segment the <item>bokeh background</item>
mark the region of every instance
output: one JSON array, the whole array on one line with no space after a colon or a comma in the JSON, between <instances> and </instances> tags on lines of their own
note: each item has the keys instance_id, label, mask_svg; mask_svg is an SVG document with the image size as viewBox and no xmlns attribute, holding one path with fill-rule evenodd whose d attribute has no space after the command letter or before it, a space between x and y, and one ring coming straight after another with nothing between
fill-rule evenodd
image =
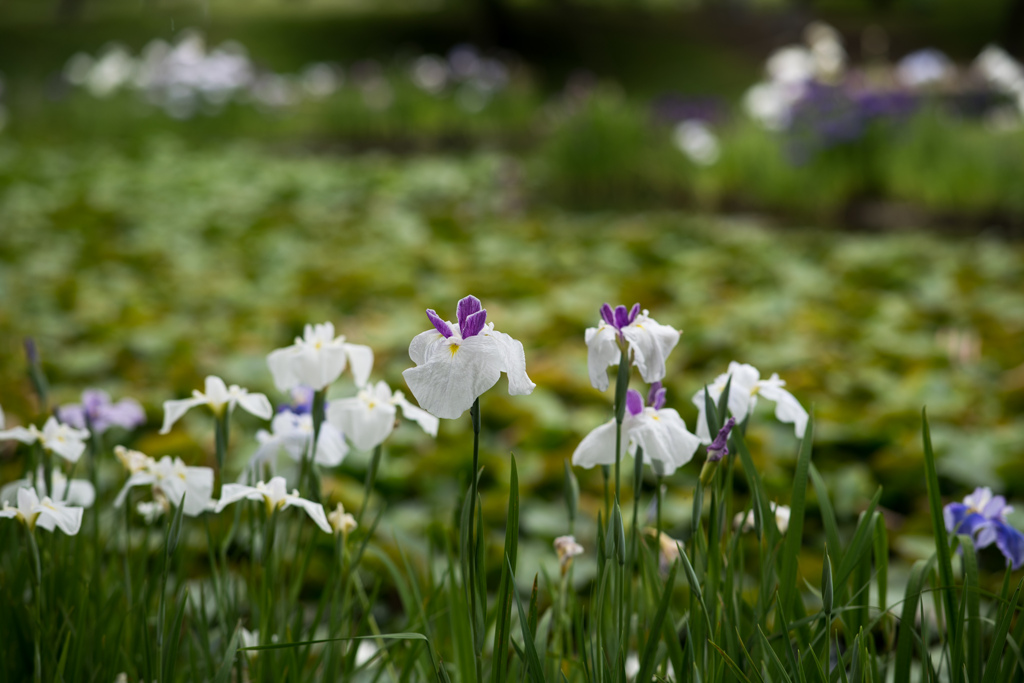
<instances>
[{"instance_id":1,"label":"bokeh background","mask_svg":"<svg viewBox=\"0 0 1024 683\"><path fill-rule=\"evenodd\" d=\"M129 444L153 454L179 453L192 463L212 460L212 433L204 416L191 414L171 436L157 437L163 400L185 396L211 372L282 402L265 367L266 352L288 344L306 322L332 321L353 342L371 344L378 355L374 376L402 388L409 339L427 327L427 306L451 319L457 299L470 292L481 298L497 328L523 341L536 393L508 398L503 381L484 397L484 504L496 519L503 514L510 450L519 458L526 552L549 554L550 538L565 531L562 466L584 434L610 415L610 397L589 387L583 331L597 322L599 305L640 302L656 319L685 331L668 367L669 403L693 426L692 395L738 359L779 375L818 419L815 456L844 522L852 522L879 484L896 551L911 560L932 548L922 472L919 411L927 404L949 498L985 484L1018 500L1024 497L1024 247L1024 67L1024 0L422 0L269 0L253 1L2 0L0 9L0 399L10 424L27 421L37 410L25 369L22 338L35 337L58 404L74 401L86 386L137 397L145 403L151 426ZM437 443L405 425L393 436L378 480L387 528L413 537L449 521L469 471L469 418L443 424ZM786 503L797 440L762 406L748 434L770 490ZM697 461L671 478L665 514L675 529L684 528ZM367 454L353 453L329 484L338 498L358 501ZM255 421L242 414L231 445L238 465L255 449ZM600 475L582 472L586 509L599 507ZM9 443L0 454L15 478Z\"/></svg>"}]
</instances>

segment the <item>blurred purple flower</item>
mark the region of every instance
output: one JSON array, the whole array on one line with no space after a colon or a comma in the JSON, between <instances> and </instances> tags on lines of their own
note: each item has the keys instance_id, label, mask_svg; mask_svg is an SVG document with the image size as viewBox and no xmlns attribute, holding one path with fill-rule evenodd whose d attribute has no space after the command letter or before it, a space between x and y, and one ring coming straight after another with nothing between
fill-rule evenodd
<instances>
[{"instance_id":1,"label":"blurred purple flower","mask_svg":"<svg viewBox=\"0 0 1024 683\"><path fill-rule=\"evenodd\" d=\"M146 415L138 401L127 397L113 404L108 393L102 390L88 389L82 393L82 403L64 405L57 409L59 420L78 429L91 428L96 434L101 434L111 427L116 426L132 429L146 423Z\"/></svg>"},{"instance_id":2,"label":"blurred purple flower","mask_svg":"<svg viewBox=\"0 0 1024 683\"><path fill-rule=\"evenodd\" d=\"M993 496L990 488L978 488L971 494L966 496L963 503L951 503L946 505L943 512L947 532L971 536L979 549L988 546L994 542L1015 570L1024 565L1024 535L1006 522L1006 515L1014 509L1007 504L1004 496Z\"/></svg>"}]
</instances>

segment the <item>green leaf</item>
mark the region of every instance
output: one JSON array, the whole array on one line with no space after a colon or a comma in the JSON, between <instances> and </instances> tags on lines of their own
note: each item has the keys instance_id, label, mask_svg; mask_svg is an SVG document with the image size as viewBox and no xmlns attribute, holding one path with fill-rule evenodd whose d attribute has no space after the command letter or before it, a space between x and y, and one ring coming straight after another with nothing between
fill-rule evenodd
<instances>
[{"instance_id":1,"label":"green leaf","mask_svg":"<svg viewBox=\"0 0 1024 683\"><path fill-rule=\"evenodd\" d=\"M513 594L520 618L520 626L524 641L525 659L528 674L533 683L544 683L544 675L543 668L539 659L533 639L530 634L526 632L528 620L517 591L513 590ZM506 564L511 572L511 565L508 557L506 557Z\"/></svg>"},{"instance_id":2,"label":"green leaf","mask_svg":"<svg viewBox=\"0 0 1024 683\"><path fill-rule=\"evenodd\" d=\"M220 666L214 679L213 683L227 683L230 679L236 653L238 649L238 644L240 637L240 633L241 623L237 624L223 656Z\"/></svg>"},{"instance_id":3,"label":"green leaf","mask_svg":"<svg viewBox=\"0 0 1024 683\"><path fill-rule=\"evenodd\" d=\"M660 633L670 604L679 562L674 562L660 598L659 606L654 618L651 623L648 632L649 636L645 646L639 672L635 680L640 681L649 681L654 671Z\"/></svg>"},{"instance_id":4,"label":"green leaf","mask_svg":"<svg viewBox=\"0 0 1024 683\"><path fill-rule=\"evenodd\" d=\"M1002 605L993 638L989 647L989 655L986 662L984 673L981 683L998 683L1000 671L1000 660L1004 646L1007 642L1007 637L1016 609L1024 583L1024 578L1019 583L1009 603Z\"/></svg>"},{"instance_id":5,"label":"green leaf","mask_svg":"<svg viewBox=\"0 0 1024 683\"><path fill-rule=\"evenodd\" d=\"M498 592L498 601L495 627L492 672L492 682L497 683L505 683L508 674L506 653L508 653L511 623L511 606L512 594L515 590L514 575L517 555L519 522L519 487L516 461L513 454L511 461L510 491L508 504L504 553L509 560L502 568Z\"/></svg>"},{"instance_id":6,"label":"green leaf","mask_svg":"<svg viewBox=\"0 0 1024 683\"><path fill-rule=\"evenodd\" d=\"M802 440L794 476L790 507L791 515L782 553L782 562L780 574L780 602L787 610L793 608L798 597L797 567L802 541L808 475L814 432L814 416L812 410L808 420L804 436Z\"/></svg>"},{"instance_id":7,"label":"green leaf","mask_svg":"<svg viewBox=\"0 0 1024 683\"><path fill-rule=\"evenodd\" d=\"M981 643L980 585L977 558L974 542L969 536L961 535L959 541L963 551L962 555L964 575L963 598L966 602L966 628L967 668L968 672L967 681L977 681L981 679L981 664L982 660Z\"/></svg>"},{"instance_id":8,"label":"green leaf","mask_svg":"<svg viewBox=\"0 0 1024 683\"><path fill-rule=\"evenodd\" d=\"M792 683L792 680L775 651L759 626L757 626L757 631L762 650L769 655L769 659L774 665L784 681L788 683ZM783 647L791 648L787 633Z\"/></svg>"},{"instance_id":9,"label":"green leaf","mask_svg":"<svg viewBox=\"0 0 1024 683\"><path fill-rule=\"evenodd\" d=\"M928 496L936 547L940 585L939 590L943 592L949 641L957 641L962 625L957 619L957 607L953 589L953 573L950 550L950 544L945 525L935 459L931 441L929 425L926 410L922 410L922 434ZM954 680L959 678L960 656L954 651L952 664Z\"/></svg>"}]
</instances>

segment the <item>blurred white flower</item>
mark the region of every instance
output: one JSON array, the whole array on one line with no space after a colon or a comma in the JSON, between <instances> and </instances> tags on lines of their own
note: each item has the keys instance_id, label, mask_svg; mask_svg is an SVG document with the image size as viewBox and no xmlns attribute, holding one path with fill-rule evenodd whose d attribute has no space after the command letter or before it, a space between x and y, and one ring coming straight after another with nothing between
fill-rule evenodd
<instances>
[{"instance_id":1,"label":"blurred white flower","mask_svg":"<svg viewBox=\"0 0 1024 683\"><path fill-rule=\"evenodd\" d=\"M204 404L218 417L232 412L236 405L253 415L262 419L270 419L273 414L272 405L263 393L249 393L248 390L235 385L227 386L221 378L214 376L208 376L205 381L205 392L193 390L193 398L164 401L165 420L159 434L167 434L175 422L190 409Z\"/></svg>"},{"instance_id":2,"label":"blurred white flower","mask_svg":"<svg viewBox=\"0 0 1024 683\"><path fill-rule=\"evenodd\" d=\"M304 92L313 98L320 99L328 97L336 92L342 83L340 73L333 65L321 62L309 65L303 69L299 78Z\"/></svg>"},{"instance_id":3,"label":"blurred white flower","mask_svg":"<svg viewBox=\"0 0 1024 683\"><path fill-rule=\"evenodd\" d=\"M790 519L791 513L791 509L787 506L769 502L769 509L774 513L776 525L780 533L786 533ZM746 533L755 529L755 520L754 511L750 510L745 515L741 512L736 514L733 521L733 527Z\"/></svg>"},{"instance_id":4,"label":"blurred white flower","mask_svg":"<svg viewBox=\"0 0 1024 683\"><path fill-rule=\"evenodd\" d=\"M152 485L156 496L158 492L174 506L180 505L184 495L184 514L194 517L209 509L212 503L212 496L214 481L214 473L211 468L187 466L179 457L163 456L158 462L150 457L145 465L131 474L114 501L114 506L120 508L124 503L130 489L136 486Z\"/></svg>"},{"instance_id":5,"label":"blurred white flower","mask_svg":"<svg viewBox=\"0 0 1024 683\"><path fill-rule=\"evenodd\" d=\"M49 496L54 500L86 508L92 507L95 500L95 489L89 481L80 479L68 479L59 469L55 468L51 471L53 494L48 493L45 478L45 468L40 465L36 470L34 487L32 481L28 478L19 479L5 484L0 490L0 502L7 503L15 503L17 498L17 491L21 488L34 488L41 496Z\"/></svg>"},{"instance_id":6,"label":"blurred white flower","mask_svg":"<svg viewBox=\"0 0 1024 683\"><path fill-rule=\"evenodd\" d=\"M83 512L83 508L69 506L60 501L56 501L44 496L41 501L33 488L20 488L17 492L17 503L16 507L4 502L0 514L0 518L6 518L17 519L26 525L31 532L38 526L52 532L54 528L58 528L67 535L76 535L80 529Z\"/></svg>"},{"instance_id":7,"label":"blurred white flower","mask_svg":"<svg viewBox=\"0 0 1024 683\"><path fill-rule=\"evenodd\" d=\"M747 91L743 99L743 107L748 116L768 130L779 131L785 128L789 124L793 107L800 98L804 90L804 84L777 82L768 81L756 84Z\"/></svg>"},{"instance_id":8,"label":"blurred white flower","mask_svg":"<svg viewBox=\"0 0 1024 683\"><path fill-rule=\"evenodd\" d=\"M59 422L52 416L47 419L41 431L35 425L31 425L27 428L20 426L5 430L0 430L0 440L15 440L27 444L39 443L44 449L73 463L77 462L86 448L85 441L90 435L88 430L75 428Z\"/></svg>"},{"instance_id":9,"label":"blurred white flower","mask_svg":"<svg viewBox=\"0 0 1024 683\"><path fill-rule=\"evenodd\" d=\"M759 371L749 364L741 364L734 361L729 364L727 372L719 375L707 389L712 400L716 404L731 376L728 410L740 423L753 412L759 396L776 403L775 415L780 421L793 424L795 433L798 438L803 438L808 420L808 414L793 395L783 388L786 384L774 372L769 379L761 379ZM705 391L702 387L693 397L693 402L698 410L698 421L696 433L703 443L711 443L712 439L707 425Z\"/></svg>"},{"instance_id":10,"label":"blurred white flower","mask_svg":"<svg viewBox=\"0 0 1024 683\"><path fill-rule=\"evenodd\" d=\"M781 48L772 53L768 58L765 65L766 71L771 80L782 83L801 84L814 78L816 66L814 54L804 46L792 45Z\"/></svg>"},{"instance_id":11,"label":"blurred white flower","mask_svg":"<svg viewBox=\"0 0 1024 683\"><path fill-rule=\"evenodd\" d=\"M385 382L381 381L375 384L370 384L359 391L356 397L332 400L327 407L327 420L345 435L359 450L370 451L387 438L396 426L397 409L401 408L404 417L415 422L429 435L436 437L439 424L438 418L410 403L401 391L392 392Z\"/></svg>"},{"instance_id":12,"label":"blurred white flower","mask_svg":"<svg viewBox=\"0 0 1024 683\"><path fill-rule=\"evenodd\" d=\"M334 511L328 514L328 520L335 533L339 533L345 536L358 527L355 517L351 514L346 512L343 504L339 502Z\"/></svg>"},{"instance_id":13,"label":"blurred white flower","mask_svg":"<svg viewBox=\"0 0 1024 683\"><path fill-rule=\"evenodd\" d=\"M720 156L720 149L718 139L705 122L698 120L693 119L681 121L673 130L673 140L677 148L681 151L693 162L702 166L710 166L717 162Z\"/></svg>"},{"instance_id":14,"label":"blurred white flower","mask_svg":"<svg viewBox=\"0 0 1024 683\"><path fill-rule=\"evenodd\" d=\"M572 562L573 558L584 553L584 548L576 540L574 536L570 535L557 537L554 541L553 545L559 561L561 572L564 576Z\"/></svg>"},{"instance_id":15,"label":"blurred white flower","mask_svg":"<svg viewBox=\"0 0 1024 683\"><path fill-rule=\"evenodd\" d=\"M250 461L248 470L257 470L260 465L276 456L283 451L294 460L299 461L308 458L313 436L313 421L311 413L296 413L286 410L275 415L271 422L271 431L259 430L256 436L261 445ZM338 429L328 422L324 422L321 426L314 462L324 467L334 467L340 464L348 452L348 447Z\"/></svg>"},{"instance_id":16,"label":"blurred white flower","mask_svg":"<svg viewBox=\"0 0 1024 683\"><path fill-rule=\"evenodd\" d=\"M840 34L831 26L819 21L809 23L805 30L805 40L810 47L814 66L814 75L820 80L827 82L835 82L842 75L846 61L846 54Z\"/></svg>"},{"instance_id":17,"label":"blurred white flower","mask_svg":"<svg viewBox=\"0 0 1024 683\"><path fill-rule=\"evenodd\" d=\"M269 514L279 509L283 510L289 507L298 507L304 510L311 519L326 533L333 533L333 529L328 521L322 505L302 498L298 494L298 490L287 493L286 482L282 476L273 477L268 483L260 481L255 487L232 483L223 485L220 501L215 505L215 512L219 513L227 506L244 499L263 501Z\"/></svg>"},{"instance_id":18,"label":"blurred white flower","mask_svg":"<svg viewBox=\"0 0 1024 683\"><path fill-rule=\"evenodd\" d=\"M307 386L317 390L322 390L335 381L350 363L356 386L363 386L368 379L373 363L373 350L368 346L345 343L345 336L335 336L335 328L331 322L305 326L303 336L296 338L293 345L273 351L267 357L267 362L274 379L275 384L279 390L286 391L298 386Z\"/></svg>"},{"instance_id":19,"label":"blurred white flower","mask_svg":"<svg viewBox=\"0 0 1024 683\"><path fill-rule=\"evenodd\" d=\"M156 500L139 502L136 507L137 511L147 525L152 525L162 516L168 512L168 503L166 498L162 496L158 496Z\"/></svg>"},{"instance_id":20,"label":"blurred white flower","mask_svg":"<svg viewBox=\"0 0 1024 683\"><path fill-rule=\"evenodd\" d=\"M909 54L902 58L895 67L895 74L898 81L906 87L917 88L941 82L954 77L956 70L954 64L944 53L935 49L922 49Z\"/></svg>"},{"instance_id":21,"label":"blurred white flower","mask_svg":"<svg viewBox=\"0 0 1024 683\"><path fill-rule=\"evenodd\" d=\"M106 98L131 81L136 67L134 60L124 47L120 45L114 44L107 47L100 56L92 65L85 78L84 85L91 95L98 98Z\"/></svg>"},{"instance_id":22,"label":"blurred white flower","mask_svg":"<svg viewBox=\"0 0 1024 683\"><path fill-rule=\"evenodd\" d=\"M975 60L973 66L976 71L986 80L1003 92L1017 94L1024 90L1024 66L999 46L993 45L987 45Z\"/></svg>"},{"instance_id":23,"label":"blurred white flower","mask_svg":"<svg viewBox=\"0 0 1024 683\"><path fill-rule=\"evenodd\" d=\"M422 55L414 61L411 70L411 77L414 84L419 88L431 94L437 94L444 90L449 77L448 65L446 61L434 55Z\"/></svg>"}]
</instances>

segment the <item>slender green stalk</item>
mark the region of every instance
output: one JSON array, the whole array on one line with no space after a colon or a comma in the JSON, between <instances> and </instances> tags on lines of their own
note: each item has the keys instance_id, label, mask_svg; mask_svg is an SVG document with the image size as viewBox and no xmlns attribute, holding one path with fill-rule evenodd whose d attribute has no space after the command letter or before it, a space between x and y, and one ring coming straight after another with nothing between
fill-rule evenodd
<instances>
[{"instance_id":1,"label":"slender green stalk","mask_svg":"<svg viewBox=\"0 0 1024 683\"><path fill-rule=\"evenodd\" d=\"M220 488L223 482L224 474L224 469L229 441L229 415L226 409L222 414L215 417L215 453L217 465L217 485L216 492L219 497Z\"/></svg>"},{"instance_id":2,"label":"slender green stalk","mask_svg":"<svg viewBox=\"0 0 1024 683\"><path fill-rule=\"evenodd\" d=\"M620 505L620 470L622 450L622 428L626 407L626 395L628 388L630 369L627 350L623 348L620 358L616 381L615 398L616 448L614 472L615 476L615 503Z\"/></svg>"},{"instance_id":3,"label":"slender green stalk","mask_svg":"<svg viewBox=\"0 0 1024 683\"><path fill-rule=\"evenodd\" d=\"M315 460L322 425L325 415L326 395L327 391L326 387L314 392L312 407L313 437L311 441L307 461L302 464L307 467L309 495L311 499L317 502L321 501L320 482Z\"/></svg>"},{"instance_id":4,"label":"slender green stalk","mask_svg":"<svg viewBox=\"0 0 1024 683\"><path fill-rule=\"evenodd\" d=\"M33 677L34 683L41 683L42 677L41 640L43 624L42 613L42 586L41 565L38 546L34 535L34 531L26 525L25 530L30 550L29 560L32 566L33 588L33 599L36 624L33 630L34 638L34 656Z\"/></svg>"},{"instance_id":5,"label":"slender green stalk","mask_svg":"<svg viewBox=\"0 0 1024 683\"><path fill-rule=\"evenodd\" d=\"M470 591L471 621L476 657L477 680L482 680L482 663L480 653L480 647L484 634L478 633L477 614L477 551L476 542L477 536L475 523L476 503L478 495L479 443L481 424L479 397L477 397L470 410L474 436L473 443L473 463L470 486L469 523L469 581Z\"/></svg>"},{"instance_id":6,"label":"slender green stalk","mask_svg":"<svg viewBox=\"0 0 1024 683\"><path fill-rule=\"evenodd\" d=\"M662 520L662 475L656 475L656 529L659 533L663 531Z\"/></svg>"},{"instance_id":7,"label":"slender green stalk","mask_svg":"<svg viewBox=\"0 0 1024 683\"><path fill-rule=\"evenodd\" d=\"M356 517L357 525L362 523L363 517L368 505L374 486L380 461L382 457L382 444L378 444L374 450L368 468L364 488L364 495L362 503Z\"/></svg>"}]
</instances>

